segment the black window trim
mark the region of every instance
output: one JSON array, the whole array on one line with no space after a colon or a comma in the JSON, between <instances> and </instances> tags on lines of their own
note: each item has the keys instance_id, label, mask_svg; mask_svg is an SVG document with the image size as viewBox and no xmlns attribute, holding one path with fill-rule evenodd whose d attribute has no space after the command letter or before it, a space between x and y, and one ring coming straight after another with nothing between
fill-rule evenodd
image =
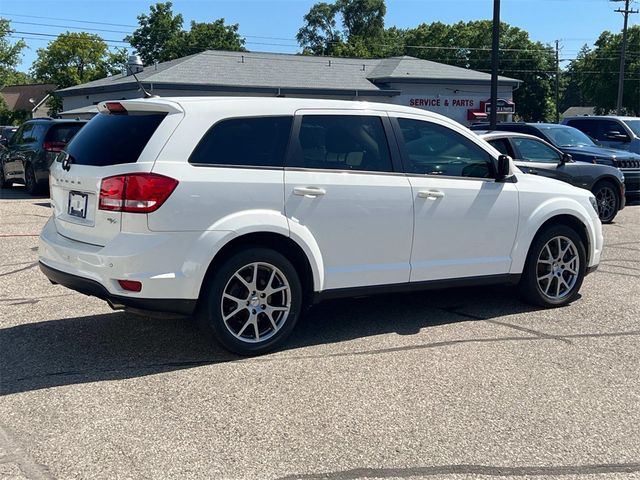
<instances>
[{"instance_id":1,"label":"black window trim","mask_svg":"<svg viewBox=\"0 0 640 480\"><path fill-rule=\"evenodd\" d=\"M344 173L374 175L384 175L401 176L405 174L401 161L399 150L393 128L391 124L389 116L383 111L376 111L370 114L357 110L352 111L336 110L328 110L324 111L313 109L312 111L300 110L295 112L285 163L285 170L290 171L300 171L330 173ZM356 116L375 117L381 120L389 151L391 163L392 171L381 171L346 169L328 169L305 167L301 167L294 164L297 157L302 156L301 147L299 141L299 134L302 122L303 116Z\"/></svg>"},{"instance_id":2,"label":"black window trim","mask_svg":"<svg viewBox=\"0 0 640 480\"><path fill-rule=\"evenodd\" d=\"M295 127L295 115L291 114L264 114L260 115L244 115L221 118L216 121L207 129L189 155L187 160L187 164L198 168L222 168L272 170L280 171L284 170L288 160L289 151L291 147L292 133ZM290 133L285 150L284 158L282 166L239 165L237 164L214 164L208 163L192 162L191 158L193 154L208 135L208 133L221 123L232 120L253 119L259 118L292 118L292 123L290 129Z\"/></svg>"},{"instance_id":3,"label":"black window trim","mask_svg":"<svg viewBox=\"0 0 640 480\"><path fill-rule=\"evenodd\" d=\"M402 118L402 119L422 121L433 123L437 125L442 125L436 122L433 122L428 119L422 119L403 116L400 115L391 117L390 118L396 137L401 156L403 166L403 170L408 177L427 178L457 179L461 180L474 181L496 182L497 160L488 152L478 145L478 148L483 150L491 161L490 165L492 169L491 174L492 176L488 178L484 177L480 177L441 175L424 174L412 172L409 172L406 167L409 163L409 159L405 144L399 140L404 138L399 124L398 119Z\"/></svg>"}]
</instances>

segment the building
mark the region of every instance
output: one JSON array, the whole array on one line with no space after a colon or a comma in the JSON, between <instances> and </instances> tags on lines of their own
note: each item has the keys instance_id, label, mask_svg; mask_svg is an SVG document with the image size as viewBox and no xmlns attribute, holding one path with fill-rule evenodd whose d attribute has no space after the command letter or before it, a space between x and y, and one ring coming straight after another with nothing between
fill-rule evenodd
<instances>
[{"instance_id":1,"label":"building","mask_svg":"<svg viewBox=\"0 0 640 480\"><path fill-rule=\"evenodd\" d=\"M63 116L92 116L96 111L94 105L103 100L138 98L141 93L132 73L133 71L147 91L160 96L197 96L201 95L250 96L283 96L373 101L412 106L441 113L466 125L486 118L490 107L490 74L406 56L381 59L363 59L223 51L205 51L200 53L170 61L143 67L135 55L130 58L126 73L63 89L55 93L63 98ZM513 92L521 82L513 78L499 77L498 90L498 112L500 120L509 121L515 111Z\"/></svg>"},{"instance_id":2,"label":"building","mask_svg":"<svg viewBox=\"0 0 640 480\"><path fill-rule=\"evenodd\" d=\"M48 116L48 106L47 101L50 97L51 92L55 91L57 87L55 84L27 84L25 85L8 85L0 88L0 95L3 98L8 110L20 118L27 119L44 117Z\"/></svg>"}]
</instances>

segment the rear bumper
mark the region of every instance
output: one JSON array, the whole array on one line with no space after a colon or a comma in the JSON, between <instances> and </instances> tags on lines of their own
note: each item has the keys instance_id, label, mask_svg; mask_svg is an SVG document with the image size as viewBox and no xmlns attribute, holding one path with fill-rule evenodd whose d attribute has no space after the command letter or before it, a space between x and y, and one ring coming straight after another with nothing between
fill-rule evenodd
<instances>
[{"instance_id":1,"label":"rear bumper","mask_svg":"<svg viewBox=\"0 0 640 480\"><path fill-rule=\"evenodd\" d=\"M187 315L192 314L195 310L196 304L196 300L181 299L155 299L132 297L127 297L110 294L101 284L96 281L68 273L52 268L41 262L40 263L40 269L51 282L55 284L59 284L83 294L96 297L107 301L112 308L116 309L122 307L130 307L142 310L177 313Z\"/></svg>"}]
</instances>

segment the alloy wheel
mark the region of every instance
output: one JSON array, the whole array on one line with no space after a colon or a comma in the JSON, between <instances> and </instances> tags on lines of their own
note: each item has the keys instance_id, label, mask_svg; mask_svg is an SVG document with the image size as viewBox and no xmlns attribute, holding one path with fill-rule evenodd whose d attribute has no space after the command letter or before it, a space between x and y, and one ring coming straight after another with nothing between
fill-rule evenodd
<instances>
[{"instance_id":1,"label":"alloy wheel","mask_svg":"<svg viewBox=\"0 0 640 480\"><path fill-rule=\"evenodd\" d=\"M576 284L579 276L580 264L580 260L577 247L572 240L564 236L557 236L550 239L541 250L537 260L537 280L538 286L543 295L554 301L561 300L569 295Z\"/></svg>"},{"instance_id":2,"label":"alloy wheel","mask_svg":"<svg viewBox=\"0 0 640 480\"><path fill-rule=\"evenodd\" d=\"M597 201L599 217L604 221L606 221L612 218L616 212L616 195L612 188L608 186L603 186L598 189L595 196Z\"/></svg>"},{"instance_id":3,"label":"alloy wheel","mask_svg":"<svg viewBox=\"0 0 640 480\"><path fill-rule=\"evenodd\" d=\"M243 342L252 343L263 342L274 336L284 325L291 309L292 297L291 288L284 273L272 264L264 262L256 262L244 266L237 270L231 277L224 288L220 304L222 318L225 326L234 337Z\"/></svg>"}]
</instances>

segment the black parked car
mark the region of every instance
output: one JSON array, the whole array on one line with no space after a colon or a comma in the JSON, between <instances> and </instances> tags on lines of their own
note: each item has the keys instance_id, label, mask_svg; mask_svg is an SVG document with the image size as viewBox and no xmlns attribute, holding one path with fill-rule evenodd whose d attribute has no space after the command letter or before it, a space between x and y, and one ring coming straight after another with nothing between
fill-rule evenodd
<instances>
[{"instance_id":1,"label":"black parked car","mask_svg":"<svg viewBox=\"0 0 640 480\"><path fill-rule=\"evenodd\" d=\"M37 194L48 186L49 167L59 153L87 121L75 120L57 120L46 118L27 121L18 129L8 142L4 139L0 141L6 148L0 152L0 188L6 188L11 186L15 183L24 184L31 195Z\"/></svg>"},{"instance_id":2,"label":"black parked car","mask_svg":"<svg viewBox=\"0 0 640 480\"><path fill-rule=\"evenodd\" d=\"M530 135L507 132L487 132L477 131L478 135L502 153L511 156L519 169L526 173L538 175L564 181L578 187L588 189L593 193L597 200L600 219L604 223L612 222L618 211L625 207L625 195L624 176L619 169L609 166L574 161L569 154L562 152L543 140Z\"/></svg>"},{"instance_id":3,"label":"black parked car","mask_svg":"<svg viewBox=\"0 0 640 480\"><path fill-rule=\"evenodd\" d=\"M14 126L0 126L0 148L3 147L2 142L2 140L10 141L11 138L16 131L17 131L18 127Z\"/></svg>"},{"instance_id":4,"label":"black parked car","mask_svg":"<svg viewBox=\"0 0 640 480\"><path fill-rule=\"evenodd\" d=\"M495 130L522 133L531 135L541 138L563 152L571 155L573 160L617 167L624 173L626 197L627 201L640 200L640 155L626 151L597 146L590 138L578 129L564 125L545 123L528 123L506 122L497 125ZM471 126L471 130L488 130L489 125L485 123Z\"/></svg>"}]
</instances>

